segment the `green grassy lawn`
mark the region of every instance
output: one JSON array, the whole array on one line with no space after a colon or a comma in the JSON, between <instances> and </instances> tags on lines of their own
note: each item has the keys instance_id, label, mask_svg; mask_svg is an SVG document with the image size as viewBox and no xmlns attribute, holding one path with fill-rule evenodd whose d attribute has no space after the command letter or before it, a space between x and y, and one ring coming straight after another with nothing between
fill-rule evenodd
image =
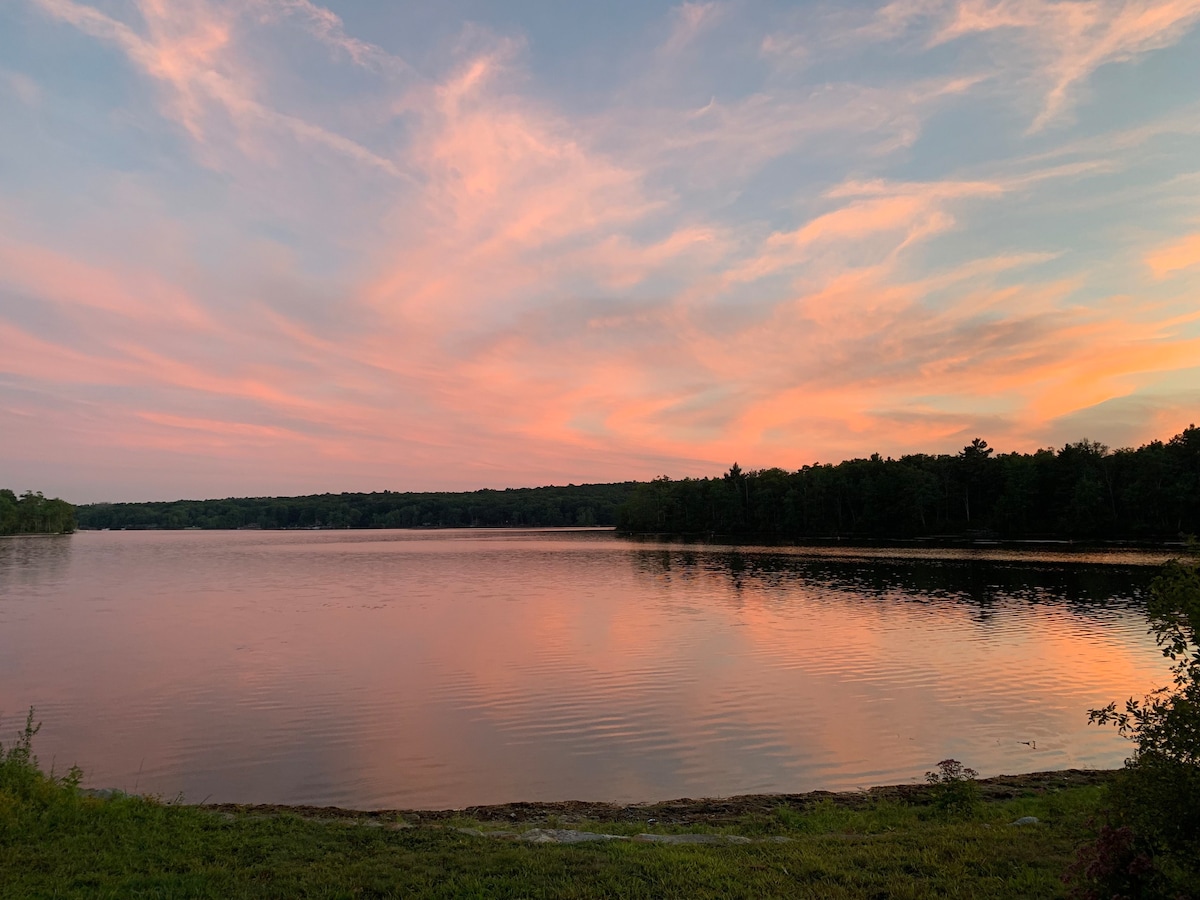
<instances>
[{"instance_id":1,"label":"green grassy lawn","mask_svg":"<svg viewBox=\"0 0 1200 900\"><path fill-rule=\"evenodd\" d=\"M132 797L94 798L10 762L0 765L0 897L227 898L274 897L329 898L398 897L817 897L821 898L1052 897L1064 894L1060 878L1101 799L1103 787L1085 785L981 804L965 818L950 818L933 806L884 800L850 808L826 801L747 816L718 826L664 826L642 822L544 822L536 824L617 833L708 831L744 835L755 842L741 845L672 845L626 841L569 845L524 843L514 839L464 834L458 828L523 830L534 823L503 826L463 820L411 827L397 820L320 821L289 814L226 813ZM1009 823L1026 814L1039 817L1038 825L1014 826Z\"/></svg>"}]
</instances>

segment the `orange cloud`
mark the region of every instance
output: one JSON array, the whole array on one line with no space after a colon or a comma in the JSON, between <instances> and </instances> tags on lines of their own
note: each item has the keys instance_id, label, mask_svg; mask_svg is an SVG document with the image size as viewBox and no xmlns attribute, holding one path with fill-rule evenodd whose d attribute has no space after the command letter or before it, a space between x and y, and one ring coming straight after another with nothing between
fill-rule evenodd
<instances>
[{"instance_id":1,"label":"orange cloud","mask_svg":"<svg viewBox=\"0 0 1200 900\"><path fill-rule=\"evenodd\" d=\"M1200 265L1200 233L1195 233L1146 254L1145 261L1156 279L1162 279L1173 273Z\"/></svg>"},{"instance_id":2,"label":"orange cloud","mask_svg":"<svg viewBox=\"0 0 1200 900\"><path fill-rule=\"evenodd\" d=\"M902 239L886 245L878 258L884 259L912 244L952 228L955 220L945 207L952 201L1000 195L1006 188L994 183L940 182L921 184L850 181L828 191L826 196L832 199L851 199L850 204L819 216L793 231L773 233L765 242L759 256L743 261L726 274L729 282L754 281L811 259L813 246L835 243L858 245L870 238L902 232Z\"/></svg>"}]
</instances>

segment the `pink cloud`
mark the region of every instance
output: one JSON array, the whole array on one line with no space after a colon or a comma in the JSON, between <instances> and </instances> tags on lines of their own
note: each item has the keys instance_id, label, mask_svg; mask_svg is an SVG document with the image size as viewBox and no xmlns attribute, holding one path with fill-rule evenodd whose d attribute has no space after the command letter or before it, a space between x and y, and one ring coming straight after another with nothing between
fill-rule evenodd
<instances>
[{"instance_id":1,"label":"pink cloud","mask_svg":"<svg viewBox=\"0 0 1200 900\"><path fill-rule=\"evenodd\" d=\"M729 463L790 466L866 452L940 449L985 422L992 443L1028 448L1049 424L1200 364L1186 304L1157 282L1200 261L1195 235L1126 261L1120 242L1107 245L1129 282L1108 286L1072 238L989 230L990 216L1039 207L1058 215L1061 195L1083 178L1121 175L1163 128L1068 142L1038 155L945 170L924 180L890 173L921 171L922 129L982 82L970 69L880 87L846 83L791 88L774 70L758 89L696 105L635 98L585 116L532 87L524 41L475 30L424 74L380 47L349 35L339 17L304 0L265 0L244 6L142 2L137 18L67 0L31 0L55 19L118 50L154 93L155 108L205 166L203 187L156 204L140 201L163 187L149 175L72 203L69 227L42 226L13 199L2 223L0 277L13 313L0 321L0 366L23 394L4 407L44 428L45 443L87 421L86 443L113 468L171 453L230 478L240 460L278 457L279 479L323 478L322 487L510 484L710 473ZM1042 3L922 3L890 8L896 23L928 20L940 40L1012 30L1031 47L1058 34L1077 73L1063 82L1068 97L1097 66L1178 38L1190 6L1157 4L1112 25L1096 18L1113 4L1076 4L1082 25ZM371 82L350 115L281 89L285 74L254 58L251 38L287 27L288 50ZM685 6L668 23L702 30L716 11ZM821 172L807 182L790 174L798 158ZM191 207L225 192L201 221ZM35 423L46 397L65 405Z\"/></svg>"},{"instance_id":2,"label":"pink cloud","mask_svg":"<svg viewBox=\"0 0 1200 900\"><path fill-rule=\"evenodd\" d=\"M94 265L42 246L11 240L0 234L0 282L33 293L52 302L93 309L108 314L145 321L159 319L172 321L179 328L206 330L213 327L212 319L202 305L177 286L154 274L142 271L120 273L102 266Z\"/></svg>"}]
</instances>

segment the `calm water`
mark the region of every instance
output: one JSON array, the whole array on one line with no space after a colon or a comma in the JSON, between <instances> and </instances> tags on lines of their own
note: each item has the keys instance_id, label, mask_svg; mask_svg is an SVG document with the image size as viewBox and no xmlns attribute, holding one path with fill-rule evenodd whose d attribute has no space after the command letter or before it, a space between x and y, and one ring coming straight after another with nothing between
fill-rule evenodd
<instances>
[{"instance_id":1,"label":"calm water","mask_svg":"<svg viewBox=\"0 0 1200 900\"><path fill-rule=\"evenodd\" d=\"M70 537L0 539L0 739L10 740L31 703L45 724L36 746L43 762L84 767L87 783L204 801L283 802L369 807L445 807L525 799L645 800L755 792L850 788L917 780L940 759L954 756L986 774L1121 765L1128 743L1085 722L1087 709L1166 683L1166 665L1147 633L1140 603L1160 554L850 551L650 544L619 539L607 532L481 531L424 532L174 532L82 533Z\"/></svg>"}]
</instances>

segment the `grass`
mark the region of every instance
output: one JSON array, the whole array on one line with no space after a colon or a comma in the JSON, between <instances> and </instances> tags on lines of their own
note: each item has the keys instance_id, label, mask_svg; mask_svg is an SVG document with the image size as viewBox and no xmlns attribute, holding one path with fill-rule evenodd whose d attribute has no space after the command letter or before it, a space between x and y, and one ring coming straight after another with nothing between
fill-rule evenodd
<instances>
[{"instance_id":1,"label":"grass","mask_svg":"<svg viewBox=\"0 0 1200 900\"><path fill-rule=\"evenodd\" d=\"M936 808L886 800L851 809L827 801L800 808L789 806L706 829L624 822L548 824L614 833L712 831L745 835L757 841L748 845L668 845L619 841L576 845L539 845L459 833L458 826L494 830L497 825L461 819L432 826L393 828L306 819L293 815L219 814L203 808L134 797L91 798L78 789L78 772L62 777L41 773L29 748L35 730L31 719L17 745L0 752L0 898L382 898L387 897L526 898L659 897L967 898L1063 896L1060 875L1088 833L1087 821L1101 802L1102 786L1076 787L1003 801L985 801L957 818ZM1023 815L1037 816L1043 824L1017 827L1007 824Z\"/></svg>"}]
</instances>

